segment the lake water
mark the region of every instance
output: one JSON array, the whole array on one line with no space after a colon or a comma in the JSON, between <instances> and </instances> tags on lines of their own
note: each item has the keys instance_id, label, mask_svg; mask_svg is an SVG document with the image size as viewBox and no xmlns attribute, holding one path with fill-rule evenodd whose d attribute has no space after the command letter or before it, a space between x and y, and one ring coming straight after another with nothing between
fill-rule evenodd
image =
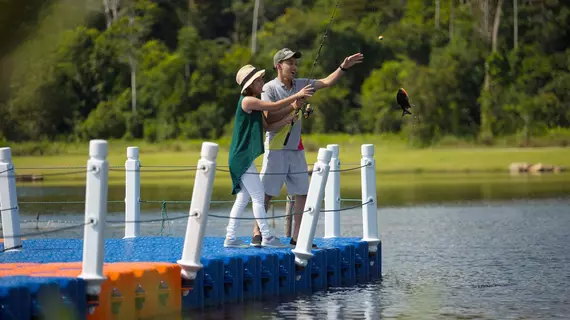
<instances>
[{"instance_id":1,"label":"lake water","mask_svg":"<svg viewBox=\"0 0 570 320\"><path fill-rule=\"evenodd\" d=\"M380 234L383 242L383 279L376 282L351 288L336 288L309 296L301 296L291 300L251 303L207 310L193 314L193 319L405 319L570 319L570 178L563 175L495 177L477 175L447 176L414 176L412 182L398 183L398 177L379 177L378 185ZM30 232L68 225L82 220L83 204L31 204L30 201L84 201L84 187L45 187L20 184L18 188L22 219L26 221L23 232ZM188 200L191 188L175 186L145 186L143 182L142 199L158 201L143 204L143 219L156 218L161 216L161 200ZM182 236L185 229L185 220L164 224L159 223L145 224L142 228L143 235L165 235ZM362 223L359 209L342 212L342 236L362 236ZM223 236L227 219L209 218L207 236ZM188 205L168 203L166 215L173 217L187 213ZM122 220L122 204L110 204L108 219ZM44 236L55 237L82 237L82 228ZM110 187L109 200L120 200L125 197L122 187ZM250 235L253 221L242 221L238 232L242 235ZM212 205L212 213L228 216L228 204ZM106 231L107 237L122 237L123 229L119 226ZM283 219L275 219L277 234L283 234ZM324 219L321 215L316 235L323 236ZM357 190L350 193L343 191L343 198L358 198ZM283 214L282 204L276 204L275 215ZM252 216L250 210L244 215Z\"/></svg>"}]
</instances>

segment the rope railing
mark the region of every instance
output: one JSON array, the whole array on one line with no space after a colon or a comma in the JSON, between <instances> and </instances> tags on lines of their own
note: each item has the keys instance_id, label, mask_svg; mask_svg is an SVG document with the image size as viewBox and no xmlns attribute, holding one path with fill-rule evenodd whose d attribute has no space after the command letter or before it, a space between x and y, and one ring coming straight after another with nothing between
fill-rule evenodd
<instances>
[{"instance_id":1,"label":"rope railing","mask_svg":"<svg viewBox=\"0 0 570 320\"><path fill-rule=\"evenodd\" d=\"M106 220L106 223L115 224L140 223L140 224L149 223L161 222L161 229L160 234L163 235L164 223L170 221L174 221L196 216L195 214L186 214L174 217L168 217L167 212L167 204L171 201L159 201L162 203L161 208L161 218L148 219L144 219L136 221L114 220ZM84 226L87 224L85 223L60 228L56 228L52 230L21 234L19 237L26 237L56 233L61 231L65 231ZM335 210L325 210L321 209L320 212L340 212L355 209L363 206L371 202L372 200L356 205ZM294 213L262 218L267 220L271 219L282 218L303 214L311 211L311 209L300 212L294 212ZM208 216L216 218L229 219L232 217L209 213ZM70 223L76 223L75 221L59 220L51 221L48 222L65 224ZM252 217L241 217L232 219L240 220L255 220L258 218ZM20 221L23 223L33 223L31 222L39 223L39 214L37 220L28 220ZM4 210L10 210L16 208L11 208L9 209L1 209ZM11 238L15 238L19 236L11 236ZM355 199L348 199L351 200L361 200ZM36 224L37 230L39 228ZM4 239L2 236L0 239Z\"/></svg>"},{"instance_id":2,"label":"rope railing","mask_svg":"<svg viewBox=\"0 0 570 320\"><path fill-rule=\"evenodd\" d=\"M199 168L196 166L188 166L166 165L141 166L141 169L137 169L133 170L124 168L124 166L109 166L109 171L118 172L180 172L189 171L191 172ZM86 170L85 167L67 166L61 166L59 167L18 167L17 170L53 170L76 169L84 169L80 170L56 173L42 173L42 176L49 176L68 175L92 172L90 170ZM280 175L303 174L313 173L313 169L304 171L292 172L264 173L264 175ZM366 164L344 169L333 170L329 170L329 172L344 172L357 170L370 165ZM221 169L230 166L218 166L217 171L228 173L231 170ZM166 169L148 170L149 169L140 170L143 168L173 168L171 169ZM16 168L11 168L0 172L0 174L10 171L14 171ZM254 174L261 175L261 172L253 173L246 172L245 174ZM13 177L15 176L8 175L4 177Z\"/></svg>"},{"instance_id":3,"label":"rope railing","mask_svg":"<svg viewBox=\"0 0 570 320\"><path fill-rule=\"evenodd\" d=\"M22 233L18 235L6 236L0 237L0 239L14 238L25 237L29 237L54 233L65 231L85 226L94 223L93 218L87 222L81 223L77 223L77 221L58 220L54 221L49 221L53 223L68 224L72 223L75 225L58 228L55 228L51 230L25 233ZM144 219L136 221L114 220L107 220L104 222L111 224L144 223L150 223L172 221L178 220L185 219L196 216L195 214L186 214L181 216L171 217L164 216L160 218L148 219ZM22 223L36 222L36 220L23 220Z\"/></svg>"},{"instance_id":4,"label":"rope railing","mask_svg":"<svg viewBox=\"0 0 570 320\"><path fill-rule=\"evenodd\" d=\"M187 171L188 172L192 172L196 170L198 168L192 168L172 169L153 169L149 170L147 169L143 170L137 169L133 170L127 169L123 169L109 168L109 171L120 172L183 172Z\"/></svg>"},{"instance_id":5,"label":"rope railing","mask_svg":"<svg viewBox=\"0 0 570 320\"><path fill-rule=\"evenodd\" d=\"M200 167L187 165L186 166L170 165L150 165L146 166L140 165L141 169L131 170L126 169L122 166L109 166L109 171L132 172L167 172L194 171ZM145 200L139 199L138 203L161 203L161 218L148 220L147 221L139 220L138 223L153 222L161 222L161 229L160 234L162 235L164 228L164 223L167 221L177 220L188 217L188 215L173 218L168 218L167 213L167 204L190 204L193 202L186 200ZM42 176L48 176L67 175L91 172L93 169L87 170L82 166L47 166L43 167L19 167L18 170L58 170L83 169L64 172L43 174ZM52 205L85 204L85 201L19 201L18 205L36 205L41 204ZM340 172L358 170L371 164L366 162L366 164L344 169L332 170L328 172ZM279 173L265 173L265 175L309 174L313 172L311 169L306 171ZM368 202L361 204L336 210L322 210L319 212L337 212L354 209L369 203ZM305 211L275 216L267 217L267 219L285 218L305 213ZM211 200L210 204L229 204L234 202L234 200ZM273 199L269 203L293 203L295 200L285 199ZM125 200L108 200L107 203L112 204L125 203ZM360 202L360 199L342 199L341 197L340 201L349 202ZM210 216L217 218L231 218L228 216L210 214ZM13 210L20 208L17 206L12 208L0 209L0 212ZM68 230L70 226L63 229L57 229L49 231L49 233ZM128 223L128 221L107 221L111 224L123 223ZM229 166L217 166L217 171L226 172L231 171L219 168ZM255 220L255 217L242 217L238 219L249 220ZM10 171L14 171L14 166L1 172L0 174ZM41 213L38 213L35 222L38 223ZM145 168L168 168L166 169L153 169L149 170ZM12 175L8 175L4 177L12 177ZM259 175L262 173L254 173ZM134 223L138 221L131 221Z\"/></svg>"},{"instance_id":6,"label":"rope railing","mask_svg":"<svg viewBox=\"0 0 570 320\"><path fill-rule=\"evenodd\" d=\"M73 225L64 227L56 228L50 230L31 232L25 233L21 233L17 235L6 236L0 237L2 240L10 238L16 238L31 237L43 235L52 234L75 229L83 227L94 223L94 219L91 219L87 222L81 223L77 223L74 221L58 221L58 223L73 223ZM174 217L163 217L154 219L150 219L135 221L113 220L106 220L106 223L113 224L140 223L149 223L160 222L173 221L177 220L186 219L189 217L197 216L194 214L185 215ZM11 247L2 249L1 252L5 252L11 250L22 248L21 244L20 246ZM34 221L29 221L25 220L24 222L36 222ZM163 232L161 228L161 236Z\"/></svg>"},{"instance_id":7,"label":"rope railing","mask_svg":"<svg viewBox=\"0 0 570 320\"><path fill-rule=\"evenodd\" d=\"M196 216L196 214L186 214L174 217L168 217L166 212L167 210L166 201L162 201L161 218L149 219L144 219L136 221L114 220L106 220L106 223L111 224L116 224L121 225L129 223L137 223L141 224L150 223L161 222L161 226L160 235L163 236L164 224L165 222L186 219L190 217ZM0 239L31 237L57 233L83 227L90 224L94 223L94 219L90 219L88 222L80 223L76 223L74 225L65 227L55 228L51 230L23 233L16 235L0 237ZM214 218L244 220L258 220L254 217L234 217L218 215L210 213L207 215ZM294 213L262 218L260 219L270 219L283 218L303 214L311 211L310 208L301 212L294 212ZM335 210L320 210L320 212L343 211L351 210L365 205L373 201L371 200L367 201L367 202L360 204ZM22 248L22 245L8 248L4 248L1 252L5 252L10 250ZM57 221L57 223L74 223L70 221ZM23 223L28 222L38 222L31 220L24 220Z\"/></svg>"},{"instance_id":8,"label":"rope railing","mask_svg":"<svg viewBox=\"0 0 570 320\"><path fill-rule=\"evenodd\" d=\"M149 219L136 221L113 220L106 220L106 223L115 224L137 223L153 223L157 222L174 221L183 219L187 219L188 217L192 217L197 216L194 214L187 214L183 215L174 217L165 217L153 219Z\"/></svg>"},{"instance_id":9,"label":"rope railing","mask_svg":"<svg viewBox=\"0 0 570 320\"><path fill-rule=\"evenodd\" d=\"M284 172L273 173L269 173L267 172L262 174L265 175L287 175L302 174L306 174L311 173L314 171L312 170L308 170L306 171L290 172L282 173ZM367 164L345 169L331 170L328 171L330 172L343 172L357 170L370 165L371 164ZM220 169L218 167L217 171L226 172L230 173L230 170ZM254 173L246 172L243 174L248 174L261 175L262 173L260 172Z\"/></svg>"},{"instance_id":10,"label":"rope railing","mask_svg":"<svg viewBox=\"0 0 570 320\"><path fill-rule=\"evenodd\" d=\"M21 233L17 235L2 236L2 240L6 239L10 239L27 237L57 233L63 231L71 230L89 225L94 223L94 219L90 219L89 221L83 223L79 223L71 226L63 227L50 230L34 232L25 233ZM11 250L22 248L23 246L19 245L2 249L2 252L5 252Z\"/></svg>"},{"instance_id":11,"label":"rope railing","mask_svg":"<svg viewBox=\"0 0 570 320\"><path fill-rule=\"evenodd\" d=\"M210 217L226 219L245 220L257 220L257 218L253 217L234 217L218 215L209 213L208 216ZM267 216L264 218L258 218L262 220L267 220L277 218L284 218L290 216L298 215L306 213L311 211L312 210L308 209L307 210L300 212L289 214L282 215L269 217Z\"/></svg>"},{"instance_id":12,"label":"rope railing","mask_svg":"<svg viewBox=\"0 0 570 320\"><path fill-rule=\"evenodd\" d=\"M167 203L181 203L182 201L176 201L158 200L153 202L161 202L161 218L134 221L116 220L106 220L107 223L114 224L139 223L147 223L160 222L173 221L195 216L192 214L188 215L188 214L171 218L167 217ZM320 212L340 212L355 209L371 203L372 200L356 205L335 210L331 210L321 209ZM307 211L268 217L262 219L268 219L283 218L303 214L311 210L305 210ZM76 221L62 220L48 220L52 223L73 223ZM39 213L36 220L23 220L22 223L33 223L31 222L39 223ZM223 216L209 213L208 216L219 218L230 218L230 216ZM255 217L243 217L235 219L251 220L255 220ZM351 201L362 201L359 199L345 199ZM17 208L11 208L7 209L1 209L4 210L9 210ZM183 201L185 203L190 203L190 201Z\"/></svg>"},{"instance_id":13,"label":"rope railing","mask_svg":"<svg viewBox=\"0 0 570 320\"><path fill-rule=\"evenodd\" d=\"M52 204L85 204L85 201L19 201L18 204L21 205ZM190 204L193 202L189 200L144 200L140 199L138 203L162 203L164 202L172 204ZM235 202L235 200L211 200L210 203L213 204L229 204ZM296 200L280 199L274 199L269 202L272 203L294 203ZM339 198L341 202L360 202L362 199L343 198ZM112 204L123 204L126 202L123 200L108 200L107 203ZM19 209L19 206L11 208L0 209L0 211L6 211L15 209Z\"/></svg>"},{"instance_id":14,"label":"rope railing","mask_svg":"<svg viewBox=\"0 0 570 320\"><path fill-rule=\"evenodd\" d=\"M366 202L361 204L343 208L335 210L330 209L328 210L324 210L322 209L318 212L340 212L350 210L361 207L368 204L372 202L372 200L370 200ZM286 214L277 216L270 216L272 217L267 216L264 218L260 218L258 219L266 220L278 218L284 218L292 216L304 214L313 210L310 208L306 210L301 212L295 212L290 214ZM239 218L227 216L223 216L209 213L208 216L211 217L228 219L245 220L256 220L259 218L251 217L239 217Z\"/></svg>"},{"instance_id":15,"label":"rope railing","mask_svg":"<svg viewBox=\"0 0 570 320\"><path fill-rule=\"evenodd\" d=\"M55 170L74 169L85 169L85 166L45 166L41 167L17 167L18 170L36 170L40 169L51 170Z\"/></svg>"},{"instance_id":16,"label":"rope railing","mask_svg":"<svg viewBox=\"0 0 570 320\"><path fill-rule=\"evenodd\" d=\"M42 177L46 177L60 176L77 174L84 173L88 173L93 171L92 169L90 170L83 168L83 170L79 170L62 172L42 173ZM17 175L7 174L9 175L1 176L0 178L16 178L19 176ZM12 167L12 168L5 170L1 171L0 174L11 171L13 172L16 169ZM58 169L60 168L52 167L45 167L40 169L44 169L51 170L54 169ZM18 170L22 169L23 170L28 169L32 170L37 170L40 168L18 168Z\"/></svg>"}]
</instances>

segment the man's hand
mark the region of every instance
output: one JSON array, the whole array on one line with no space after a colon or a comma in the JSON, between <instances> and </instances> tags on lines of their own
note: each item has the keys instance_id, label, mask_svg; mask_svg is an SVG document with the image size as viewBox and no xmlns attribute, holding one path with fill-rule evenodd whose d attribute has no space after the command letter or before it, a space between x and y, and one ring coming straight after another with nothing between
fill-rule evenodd
<instances>
[{"instance_id":1,"label":"man's hand","mask_svg":"<svg viewBox=\"0 0 570 320\"><path fill-rule=\"evenodd\" d=\"M346 69L350 68L356 64L364 62L363 61L363 56L361 53L357 53L350 56L346 57L340 66L345 69Z\"/></svg>"},{"instance_id":2,"label":"man's hand","mask_svg":"<svg viewBox=\"0 0 570 320\"><path fill-rule=\"evenodd\" d=\"M340 65L340 69L338 66L330 75L325 78L315 81L315 89L318 90L324 88L330 87L336 83L347 69L355 65L363 62L363 54L357 53L350 56L346 57Z\"/></svg>"}]
</instances>

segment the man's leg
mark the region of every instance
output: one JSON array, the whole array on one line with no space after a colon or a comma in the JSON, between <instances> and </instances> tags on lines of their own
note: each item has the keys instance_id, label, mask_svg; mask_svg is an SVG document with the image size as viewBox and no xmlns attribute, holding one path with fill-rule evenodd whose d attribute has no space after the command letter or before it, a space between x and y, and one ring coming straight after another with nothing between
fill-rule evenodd
<instances>
[{"instance_id":1,"label":"man's leg","mask_svg":"<svg viewBox=\"0 0 570 320\"><path fill-rule=\"evenodd\" d=\"M286 168L284 168L285 163L283 157L283 150L266 150L264 155L260 178L264 188L265 195L264 204L267 211L271 200L274 196L278 196L281 188L286 178L285 174L279 174L286 172ZM256 222L254 223L252 245L255 246L261 246L262 239L259 227Z\"/></svg>"},{"instance_id":2,"label":"man's leg","mask_svg":"<svg viewBox=\"0 0 570 320\"><path fill-rule=\"evenodd\" d=\"M266 212L269 210L270 202L272 198L272 196L266 194L265 197L265 204L264 202ZM254 224L253 236L255 237L257 235L261 235L260 228L256 221Z\"/></svg>"},{"instance_id":3,"label":"man's leg","mask_svg":"<svg viewBox=\"0 0 570 320\"><path fill-rule=\"evenodd\" d=\"M295 225L290 244L296 244L302 220L304 213L303 213L309 187L309 183L308 168L305 156L305 152L303 150L299 151L288 151L287 158L289 165L289 172L285 181L289 194L295 195L294 214L295 212L294 223Z\"/></svg>"}]
</instances>

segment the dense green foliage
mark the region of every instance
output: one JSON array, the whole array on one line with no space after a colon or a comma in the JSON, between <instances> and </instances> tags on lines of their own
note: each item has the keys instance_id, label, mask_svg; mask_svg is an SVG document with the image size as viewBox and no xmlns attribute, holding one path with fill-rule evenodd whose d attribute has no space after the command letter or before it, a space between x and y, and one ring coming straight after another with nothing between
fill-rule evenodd
<instances>
[{"instance_id":1,"label":"dense green foliage","mask_svg":"<svg viewBox=\"0 0 570 320\"><path fill-rule=\"evenodd\" d=\"M95 138L143 138L149 141L192 138L215 139L226 134L231 127L239 91L234 76L241 65L251 63L266 69L268 80L276 75L271 66L273 53L284 46L304 52L298 76L308 76L337 0L264 0L259 12L256 55L251 54L251 34L254 0L200 0L26 1L0 0L0 140L21 141L43 139L73 141ZM314 77L324 77L334 70L347 55L362 51L366 62L356 66L331 90L320 91L310 100L316 111L304 125L307 133L396 133L412 137L415 144L426 145L447 137L490 142L501 136L520 135L526 139L570 126L570 2L560 0L520 1L515 15L513 0L445 0L391 1L341 0L313 73ZM414 105L411 111L419 118L402 117L395 98L398 87L406 88ZM118 11L105 12L102 3L119 3Z\"/></svg>"}]
</instances>

